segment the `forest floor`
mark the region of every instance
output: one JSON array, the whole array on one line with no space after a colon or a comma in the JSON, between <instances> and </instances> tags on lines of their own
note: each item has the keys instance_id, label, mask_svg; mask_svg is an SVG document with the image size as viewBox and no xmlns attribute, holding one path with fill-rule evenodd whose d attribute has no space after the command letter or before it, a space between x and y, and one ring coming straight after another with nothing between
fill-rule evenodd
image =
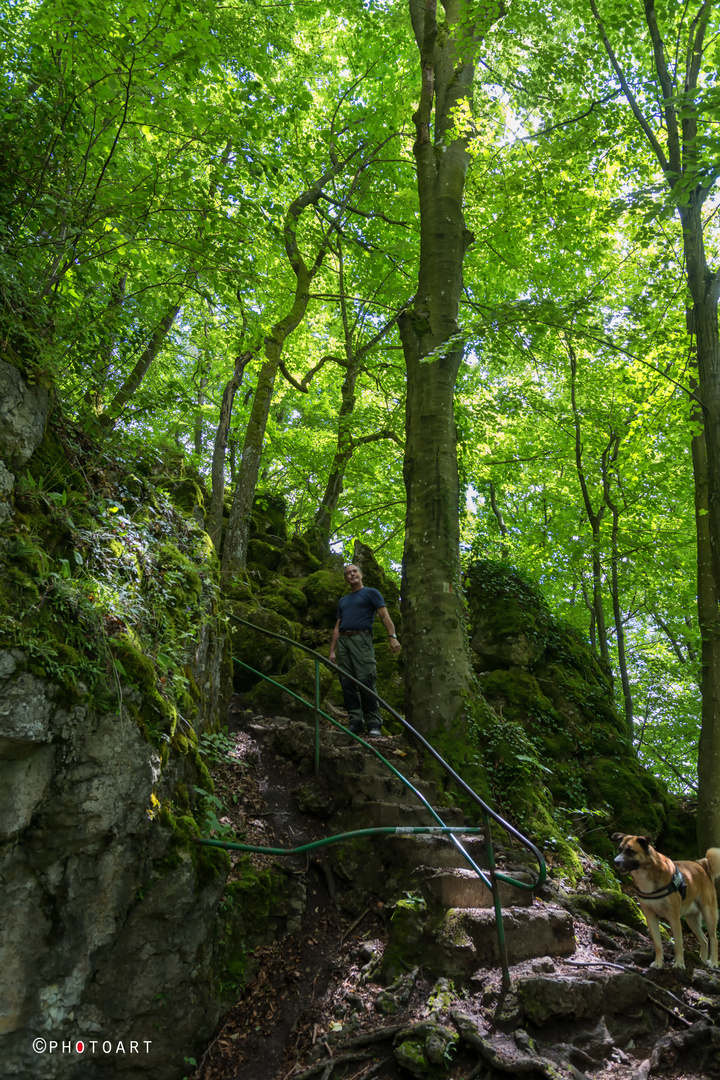
<instances>
[{"instance_id":1,"label":"forest floor","mask_svg":"<svg viewBox=\"0 0 720 1080\"><path fill-rule=\"evenodd\" d=\"M373 961L388 943L390 910L378 898L357 916L343 910L340 884L322 863L301 855L285 859L259 854L251 856L256 866L278 865L306 895L301 931L254 949L250 979L239 1000L224 1016L189 1080L408 1080L412 1075L453 1080L496 1080L523 1075L558 1080L645 1080L657 1076L672 1080L713 1080L720 1077L720 983L700 969L692 940L686 940L687 972L648 971L650 942L632 930L573 916L577 950L571 958L532 960L510 967L511 980L547 971L560 980L588 980L620 968L651 979L650 995L644 1007L622 1009L622 1016L597 1015L582 1025L567 1020L537 1028L524 1021L513 990L503 993L499 969L479 969L462 988L416 970L403 986L384 987L372 979ZM264 752L253 737L250 716L231 706L231 753L213 768L217 794L227 810L222 822L233 825L246 843L290 848L328 834L325 827L296 808L291 793L303 779L288 761ZM410 1028L423 1035L468 1029L472 1032L452 1047L440 1042L436 1065L399 1066L395 1053L400 1033Z\"/></svg>"}]
</instances>

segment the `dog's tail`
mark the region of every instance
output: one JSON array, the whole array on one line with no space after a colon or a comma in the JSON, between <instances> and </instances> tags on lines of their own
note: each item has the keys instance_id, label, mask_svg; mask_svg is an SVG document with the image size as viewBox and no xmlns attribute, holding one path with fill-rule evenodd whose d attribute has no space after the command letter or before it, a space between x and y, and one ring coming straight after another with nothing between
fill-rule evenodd
<instances>
[{"instance_id":1,"label":"dog's tail","mask_svg":"<svg viewBox=\"0 0 720 1080\"><path fill-rule=\"evenodd\" d=\"M705 857L699 861L713 882L720 877L720 848L711 848L707 850Z\"/></svg>"}]
</instances>

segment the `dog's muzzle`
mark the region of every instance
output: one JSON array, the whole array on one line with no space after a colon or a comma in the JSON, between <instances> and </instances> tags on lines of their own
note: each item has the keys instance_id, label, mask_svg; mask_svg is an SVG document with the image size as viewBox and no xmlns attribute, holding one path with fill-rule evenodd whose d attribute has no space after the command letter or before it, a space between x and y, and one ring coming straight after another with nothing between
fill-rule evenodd
<instances>
[{"instance_id":1,"label":"dog's muzzle","mask_svg":"<svg viewBox=\"0 0 720 1080\"><path fill-rule=\"evenodd\" d=\"M632 857L628 857L625 853L621 852L613 859L613 865L618 869L626 872L630 872L639 868L640 864L638 860Z\"/></svg>"}]
</instances>

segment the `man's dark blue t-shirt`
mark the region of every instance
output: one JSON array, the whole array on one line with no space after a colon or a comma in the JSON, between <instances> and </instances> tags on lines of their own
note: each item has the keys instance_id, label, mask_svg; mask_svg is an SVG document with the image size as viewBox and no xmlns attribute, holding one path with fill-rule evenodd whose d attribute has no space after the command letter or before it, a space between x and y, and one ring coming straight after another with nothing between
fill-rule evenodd
<instances>
[{"instance_id":1,"label":"man's dark blue t-shirt","mask_svg":"<svg viewBox=\"0 0 720 1080\"><path fill-rule=\"evenodd\" d=\"M338 604L338 617L340 621L340 631L371 629L376 610L386 605L381 593L376 589L369 587L364 587L359 590L341 598Z\"/></svg>"}]
</instances>

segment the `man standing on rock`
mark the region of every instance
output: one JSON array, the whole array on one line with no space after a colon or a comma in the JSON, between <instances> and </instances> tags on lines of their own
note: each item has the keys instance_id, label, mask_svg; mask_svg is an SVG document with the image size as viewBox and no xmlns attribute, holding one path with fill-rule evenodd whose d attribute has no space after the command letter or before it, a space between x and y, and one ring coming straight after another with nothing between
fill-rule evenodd
<instances>
[{"instance_id":1,"label":"man standing on rock","mask_svg":"<svg viewBox=\"0 0 720 1080\"><path fill-rule=\"evenodd\" d=\"M338 604L338 618L333 631L329 660L335 664L337 650L339 667L372 691L376 689L377 670L373 644L372 627L376 611L388 632L391 651L395 656L401 647L382 595L377 589L363 586L362 572L355 564L344 566L344 577L352 592L341 598ZM354 683L341 677L345 706L349 714L349 732L362 736L366 731L369 738L381 736L382 719L375 698L363 693Z\"/></svg>"}]
</instances>

